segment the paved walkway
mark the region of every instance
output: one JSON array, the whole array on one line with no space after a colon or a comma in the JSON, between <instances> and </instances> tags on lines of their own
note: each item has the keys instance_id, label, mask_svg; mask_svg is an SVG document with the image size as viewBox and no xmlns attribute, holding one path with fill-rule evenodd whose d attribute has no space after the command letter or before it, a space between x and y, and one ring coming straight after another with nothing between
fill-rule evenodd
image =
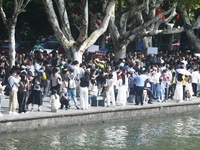
<instances>
[{"instance_id":1,"label":"paved walkway","mask_svg":"<svg viewBox=\"0 0 200 150\"><path fill-rule=\"evenodd\" d=\"M142 106L138 105L134 105L134 103L127 103L127 105L125 106L116 106L115 108L111 107L104 107L100 106L96 107L89 107L89 109L87 110L77 110L75 106L73 105L73 101L71 102L72 106L70 109L66 110L58 110L58 112L56 113L51 112L50 109L50 104L47 97L45 100L44 98L43 105L41 108L43 110L40 112L37 111L37 106L35 105L34 107L35 111L30 111L31 106L28 107L30 107L28 113L23 113L18 115L14 115L8 114L8 109L9 99L7 98L2 101L2 109L1 111L3 115L4 116L0 117L0 121L6 121L18 119L23 119L25 118L30 119L47 117L51 117L59 115L63 115L67 114L76 115L82 113L91 113L97 111L104 111L109 109L114 111L116 109L131 109L138 108L136 109L145 108L162 106L175 105L185 104L184 105L190 104L194 104L194 103L199 105L200 103L200 98L194 98L190 100L192 101L184 101L181 103L177 103L177 102L173 100L169 100L168 102L163 102L163 103L155 101L154 100L153 104L145 104ZM78 102L79 103L80 103L79 99Z\"/></svg>"}]
</instances>

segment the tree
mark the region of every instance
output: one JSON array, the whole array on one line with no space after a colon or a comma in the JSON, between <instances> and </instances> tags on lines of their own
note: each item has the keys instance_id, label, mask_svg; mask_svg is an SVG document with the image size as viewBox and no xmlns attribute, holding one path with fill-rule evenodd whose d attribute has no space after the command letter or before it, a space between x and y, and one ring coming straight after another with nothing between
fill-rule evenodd
<instances>
[{"instance_id":1,"label":"tree","mask_svg":"<svg viewBox=\"0 0 200 150\"><path fill-rule=\"evenodd\" d=\"M109 29L111 36L113 42L115 47L115 54L117 58L126 58L126 50L129 43L134 41L137 44L138 39L142 39L143 48L144 54L146 49L152 45L152 36L158 35L167 36L169 41L168 44L168 48L169 50L171 45L170 42L172 39L172 35L178 33L185 32L190 42L195 48L195 50L200 52L199 48L200 42L196 35L194 34L194 30L199 28L200 17L194 18L190 17L194 14L194 10L200 8L200 0L185 0L181 1L177 0L144 0L146 1L128 0L126 1L118 0L118 4L116 8L115 14L112 14L111 19L109 26ZM173 27L169 26L169 22L175 25Z\"/></svg>"},{"instance_id":2,"label":"tree","mask_svg":"<svg viewBox=\"0 0 200 150\"><path fill-rule=\"evenodd\" d=\"M30 1L31 0L25 0L27 1L21 0L14 0L14 3L12 3L9 1L4 2L3 0L0 0L0 12L3 22L6 27L8 33L9 49L9 67L12 68L15 64L15 53L16 55L15 46L15 29L17 21L19 14L20 14L25 11L26 6L27 6ZM10 6L13 10L13 12L11 14L7 13L10 15L6 15L6 13L4 10L3 4L6 4Z\"/></svg>"},{"instance_id":3,"label":"tree","mask_svg":"<svg viewBox=\"0 0 200 150\"><path fill-rule=\"evenodd\" d=\"M188 0L184 0L184 3L182 4L180 4L179 9L182 21L183 21L183 25L182 27L186 33L188 39L190 43L194 48L195 51L199 53L200 53L200 41L199 37L196 36L194 32L195 29L199 29L200 27L200 14L197 18L193 18L191 17L192 11L193 13L195 9L200 9L200 1L196 0L195 0L192 2ZM189 14L191 15L188 15Z\"/></svg>"},{"instance_id":4,"label":"tree","mask_svg":"<svg viewBox=\"0 0 200 150\"><path fill-rule=\"evenodd\" d=\"M156 0L151 0L141 1L133 0L131 1L125 1L123 4L123 10L121 6L120 9L121 11L116 10L116 14L112 13L111 20L109 25L109 29L115 48L116 52L115 53L117 58L125 58L126 56L126 49L130 42L131 42L139 38L143 38L144 36L143 43L143 47L146 48L151 44L151 36L160 33L159 28L161 24L167 24L176 14L176 12L175 12L177 4L175 2L168 10L160 12L159 14L156 14L156 10L160 8L163 1L163 0L154 1ZM166 16L166 18L162 20L163 16ZM122 4L119 5L122 6ZM118 1L121 2L123 1Z\"/></svg>"},{"instance_id":5,"label":"tree","mask_svg":"<svg viewBox=\"0 0 200 150\"><path fill-rule=\"evenodd\" d=\"M94 44L99 37L106 31L110 18L111 14L113 11L115 7L115 1L113 0L105 0L104 7L102 8L104 8L101 15L102 15L101 24L99 28L94 30L91 34L88 34L89 22L89 9L88 0L81 0L80 9L80 17L79 25L77 25L77 30L78 28L79 33L78 37L75 39L71 31L71 26L67 10L67 6L69 7L65 1L63 0L43 0L43 3L45 7L51 25L54 31L56 37L62 44L69 58L80 61L78 62L82 62L82 56L85 51L88 48L93 44ZM69 52L72 53L72 57L69 53ZM55 13L57 9L58 13Z\"/></svg>"}]
</instances>

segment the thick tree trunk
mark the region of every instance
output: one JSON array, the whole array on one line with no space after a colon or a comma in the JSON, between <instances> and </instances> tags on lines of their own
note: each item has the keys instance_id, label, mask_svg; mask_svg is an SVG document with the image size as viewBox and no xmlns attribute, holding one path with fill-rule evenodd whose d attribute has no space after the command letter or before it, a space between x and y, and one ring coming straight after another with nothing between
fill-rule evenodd
<instances>
[{"instance_id":1,"label":"thick tree trunk","mask_svg":"<svg viewBox=\"0 0 200 150\"><path fill-rule=\"evenodd\" d=\"M60 41L67 51L67 50L71 51L73 55L73 59L82 62L82 55L86 49L87 49L96 42L96 41L106 30L107 29L111 14L114 12L115 8L115 0L106 0L104 4L103 11L103 15L102 21L100 27L93 32L88 36L88 17L89 15L88 0L84 0L81 6L80 6L82 11L81 12L82 19L80 25L76 26L80 32L79 36L77 40L74 40L71 34L70 23L68 19L67 13L67 9L64 9L64 5L66 8L66 5L67 1L63 0L56 1L58 5L57 4L58 8L56 10L53 4L53 0L43 0L44 5L48 15L50 23L55 33L56 38ZM65 28L67 36L65 36L65 31L64 33L61 29L60 24L63 26L67 25L67 27ZM63 24L62 22L60 23L58 19L58 17L63 18ZM62 12L57 14L56 12L57 10ZM63 17L64 14L64 19Z\"/></svg>"},{"instance_id":2,"label":"thick tree trunk","mask_svg":"<svg viewBox=\"0 0 200 150\"><path fill-rule=\"evenodd\" d=\"M75 47L72 47L71 49L73 56L73 60L76 60L80 63L82 63L82 58L83 52L79 50Z\"/></svg>"},{"instance_id":3,"label":"thick tree trunk","mask_svg":"<svg viewBox=\"0 0 200 150\"><path fill-rule=\"evenodd\" d=\"M10 28L9 37L9 45L10 43L9 50L9 69L11 69L15 64L15 57L16 53L15 48L15 26L11 26Z\"/></svg>"}]
</instances>

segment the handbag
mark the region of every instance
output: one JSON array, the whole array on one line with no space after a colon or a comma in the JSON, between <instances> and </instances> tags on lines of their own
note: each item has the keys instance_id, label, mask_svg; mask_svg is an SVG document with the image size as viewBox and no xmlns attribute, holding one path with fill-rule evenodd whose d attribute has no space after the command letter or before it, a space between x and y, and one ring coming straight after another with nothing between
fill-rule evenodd
<instances>
[{"instance_id":1,"label":"handbag","mask_svg":"<svg viewBox=\"0 0 200 150\"><path fill-rule=\"evenodd\" d=\"M14 83L11 87L9 83L10 79L9 79L8 83L7 83L5 88L4 91L6 93L3 93L7 96L11 95L10 94L10 90L11 91L14 85Z\"/></svg>"},{"instance_id":2,"label":"handbag","mask_svg":"<svg viewBox=\"0 0 200 150\"><path fill-rule=\"evenodd\" d=\"M106 92L109 91L109 86L105 86L104 88Z\"/></svg>"}]
</instances>

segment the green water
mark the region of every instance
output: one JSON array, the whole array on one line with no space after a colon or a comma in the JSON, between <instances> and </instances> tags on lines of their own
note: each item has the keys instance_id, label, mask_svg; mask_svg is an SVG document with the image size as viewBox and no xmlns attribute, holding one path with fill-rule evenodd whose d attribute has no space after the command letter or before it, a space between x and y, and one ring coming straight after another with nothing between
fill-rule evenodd
<instances>
[{"instance_id":1,"label":"green water","mask_svg":"<svg viewBox=\"0 0 200 150\"><path fill-rule=\"evenodd\" d=\"M58 128L44 130L15 133L0 133L0 150L200 150L200 114L194 114L192 115L187 115L172 117L154 118L142 120L138 120L120 121L108 123L102 123L90 125L77 126Z\"/></svg>"}]
</instances>

